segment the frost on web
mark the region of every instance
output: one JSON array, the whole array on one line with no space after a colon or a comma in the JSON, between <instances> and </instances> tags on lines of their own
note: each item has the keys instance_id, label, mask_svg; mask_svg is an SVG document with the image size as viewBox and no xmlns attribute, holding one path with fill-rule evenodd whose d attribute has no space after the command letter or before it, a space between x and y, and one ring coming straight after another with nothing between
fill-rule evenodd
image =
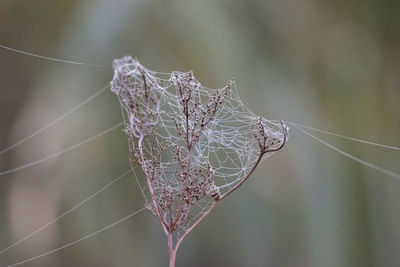
<instances>
[{"instance_id":1,"label":"frost on web","mask_svg":"<svg viewBox=\"0 0 400 267\"><path fill-rule=\"evenodd\" d=\"M229 81L227 85L219 89L206 88L197 81L192 72L173 72L169 74L153 72L131 57L127 56L114 61L114 77L111 83L111 90L118 96L122 106L125 123L125 131L128 137L131 161L139 165L144 172L145 178L138 181L146 201L146 206L160 219L165 230L181 235L208 210L212 203L219 201L234 190L251 174L262 158L268 157L283 146L288 136L288 128L282 121L270 121L256 115L242 104L233 80Z\"/></svg>"}]
</instances>

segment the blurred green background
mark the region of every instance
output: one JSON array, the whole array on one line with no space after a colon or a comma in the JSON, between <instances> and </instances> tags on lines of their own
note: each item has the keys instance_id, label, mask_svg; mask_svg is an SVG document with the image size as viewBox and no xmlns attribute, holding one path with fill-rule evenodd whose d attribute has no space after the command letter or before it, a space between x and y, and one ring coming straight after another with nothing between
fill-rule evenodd
<instances>
[{"instance_id":1,"label":"blurred green background","mask_svg":"<svg viewBox=\"0 0 400 267\"><path fill-rule=\"evenodd\" d=\"M375 1L259 0L233 1L163 0L34 1L0 0L0 44L43 55L97 64L111 65L113 59L126 55L137 57L145 66L158 71L193 70L198 79L207 87L222 87L233 75L243 100L253 111L267 118L297 122L381 143L400 145L400 2L395 0ZM400 182L350 160L292 129L290 140L285 149L266 160L246 184L217 207L184 242L178 253L177 266L262 266L337 267L400 266ZM129 168L127 141L122 131L116 130L73 151L41 164L0 178L0 249L28 234L57 216ZM56 118L107 84L112 78L112 70L57 63L0 50L0 148L6 147ZM111 229L66 249L29 263L23 266L167 266L168 258L166 241L157 219L147 211ZM0 255L0 264L4 266L32 257L70 242L109 224L142 207L143 200L132 174L36 236ZM0 156L0 170L5 170L40 158L79 142L121 121L121 115L117 98L108 91L44 133L15 149ZM329 137L320 136L331 143L366 160L399 173L400 153Z\"/></svg>"}]
</instances>

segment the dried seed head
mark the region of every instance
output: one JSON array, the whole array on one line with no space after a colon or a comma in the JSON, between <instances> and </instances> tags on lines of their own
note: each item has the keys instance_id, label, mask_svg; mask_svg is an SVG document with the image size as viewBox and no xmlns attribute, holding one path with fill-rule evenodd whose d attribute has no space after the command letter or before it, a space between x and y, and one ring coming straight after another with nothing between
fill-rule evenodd
<instances>
[{"instance_id":1,"label":"dried seed head","mask_svg":"<svg viewBox=\"0 0 400 267\"><path fill-rule=\"evenodd\" d=\"M130 57L125 57L114 61L114 77L111 83L111 90L118 95L124 112L125 122L125 133L127 134L131 160L139 165L146 177L141 186L147 202L146 206L158 217L166 231L182 233L197 221L203 213L243 183L263 156L267 157L284 146L288 136L288 128L283 122L269 121L256 116L240 101L233 80L229 81L225 87L218 89L209 89L202 86L192 72L173 72L167 77L149 70Z\"/></svg>"}]
</instances>

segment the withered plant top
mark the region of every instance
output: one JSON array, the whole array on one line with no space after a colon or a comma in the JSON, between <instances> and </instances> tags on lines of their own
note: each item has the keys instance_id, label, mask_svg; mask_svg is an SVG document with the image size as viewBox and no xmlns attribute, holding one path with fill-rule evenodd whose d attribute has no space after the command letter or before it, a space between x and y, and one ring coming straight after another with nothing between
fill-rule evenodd
<instances>
[{"instance_id":1,"label":"withered plant top","mask_svg":"<svg viewBox=\"0 0 400 267\"><path fill-rule=\"evenodd\" d=\"M209 89L201 85L191 72L173 72L169 74L161 74L148 70L137 61L128 56L114 61L114 77L111 83L111 90L118 95L123 111L125 122L125 131L128 137L132 163L138 164L144 173L144 179L139 181L147 206L159 219L168 238L174 234L178 239L175 249L177 249L184 236L220 201L240 186L253 172L262 159L281 149L288 138L288 128L282 121L270 121L254 114L244 106L239 97L234 82L230 81L222 89Z\"/></svg>"}]
</instances>

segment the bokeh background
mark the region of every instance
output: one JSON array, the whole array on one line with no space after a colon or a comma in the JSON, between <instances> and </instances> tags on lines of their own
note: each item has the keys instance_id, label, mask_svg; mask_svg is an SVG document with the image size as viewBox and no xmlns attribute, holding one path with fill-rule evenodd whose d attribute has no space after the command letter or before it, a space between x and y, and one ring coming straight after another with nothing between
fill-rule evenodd
<instances>
[{"instance_id":1,"label":"bokeh background","mask_svg":"<svg viewBox=\"0 0 400 267\"><path fill-rule=\"evenodd\" d=\"M235 1L221 0L158 0L36 1L0 0L0 44L42 55L111 66L112 59L126 55L137 57L145 66L158 71L193 70L198 79L208 87L221 87L234 76L243 101L257 113L267 118L297 122L381 143L400 145L400 2L393 0L378 1L258 0ZM178 253L177 266L272 266L337 267L400 266L400 182L350 160L293 129L286 148L264 162L246 184L215 209L185 241ZM129 168L127 141L122 131L116 130L77 149L33 167L0 177L0 249L5 247L51 220ZM57 63L0 50L0 148L6 147L56 118L107 84L112 78L112 70ZM29 263L24 266L167 266L168 258L166 241L157 219L146 211L115 227L71 247ZM0 264L4 266L32 257L70 242L109 224L142 207L144 202L132 174L38 235L0 255ZM121 114L117 99L110 91L103 94L39 136L0 156L0 170L5 170L40 158L79 142L121 121ZM325 136L317 136L363 159L400 173L400 153Z\"/></svg>"}]
</instances>

